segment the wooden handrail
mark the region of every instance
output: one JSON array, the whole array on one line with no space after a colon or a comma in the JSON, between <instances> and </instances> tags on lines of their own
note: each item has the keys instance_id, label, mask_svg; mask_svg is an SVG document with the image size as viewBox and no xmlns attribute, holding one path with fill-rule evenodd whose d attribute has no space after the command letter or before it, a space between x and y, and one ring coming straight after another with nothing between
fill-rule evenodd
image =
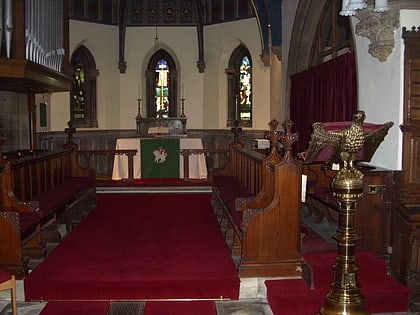
<instances>
[{"instance_id":1,"label":"wooden handrail","mask_svg":"<svg viewBox=\"0 0 420 315\"><path fill-rule=\"evenodd\" d=\"M135 155L137 154L137 150L135 149L112 149L108 150L79 150L78 153L80 157L81 155L86 156L86 157L88 165L90 165L90 161L92 157L97 156L109 156L122 155L126 155L128 159L128 179L133 181L134 177L134 164L133 160Z\"/></svg>"},{"instance_id":2,"label":"wooden handrail","mask_svg":"<svg viewBox=\"0 0 420 315\"><path fill-rule=\"evenodd\" d=\"M189 156L192 155L201 154L205 154L206 156L206 160L207 160L209 152L205 149L180 149L179 152L183 157L183 163L184 175L184 179L189 179Z\"/></svg>"}]
</instances>

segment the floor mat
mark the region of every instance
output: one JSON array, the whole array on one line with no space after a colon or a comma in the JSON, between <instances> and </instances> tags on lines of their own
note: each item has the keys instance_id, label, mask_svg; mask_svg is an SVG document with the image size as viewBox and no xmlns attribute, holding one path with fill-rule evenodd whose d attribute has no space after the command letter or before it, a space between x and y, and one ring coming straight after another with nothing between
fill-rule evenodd
<instances>
[{"instance_id":1,"label":"floor mat","mask_svg":"<svg viewBox=\"0 0 420 315\"><path fill-rule=\"evenodd\" d=\"M111 302L107 315L123 315L121 314L128 315L143 315L144 313L145 306L146 302L132 302L126 301L128 302Z\"/></svg>"}]
</instances>

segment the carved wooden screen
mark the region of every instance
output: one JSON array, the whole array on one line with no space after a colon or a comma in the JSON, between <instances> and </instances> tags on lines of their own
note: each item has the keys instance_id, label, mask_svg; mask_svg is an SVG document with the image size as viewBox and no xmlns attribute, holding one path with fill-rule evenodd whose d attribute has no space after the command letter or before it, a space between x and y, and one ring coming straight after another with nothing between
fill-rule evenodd
<instances>
[{"instance_id":1,"label":"carved wooden screen","mask_svg":"<svg viewBox=\"0 0 420 315\"><path fill-rule=\"evenodd\" d=\"M405 44L404 67L404 120L401 129L403 133L403 181L402 185L403 189L402 200L405 204L420 204L420 95L420 27L409 30L404 28L402 36Z\"/></svg>"}]
</instances>

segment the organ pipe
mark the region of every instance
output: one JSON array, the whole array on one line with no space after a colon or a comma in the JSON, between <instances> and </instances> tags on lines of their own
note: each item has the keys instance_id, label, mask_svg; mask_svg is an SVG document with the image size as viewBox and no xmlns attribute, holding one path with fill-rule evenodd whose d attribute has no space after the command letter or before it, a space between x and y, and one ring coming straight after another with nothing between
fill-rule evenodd
<instances>
[{"instance_id":1,"label":"organ pipe","mask_svg":"<svg viewBox=\"0 0 420 315\"><path fill-rule=\"evenodd\" d=\"M25 56L26 60L42 65L60 73L65 52L63 46L63 8L64 10L63 0L25 0ZM0 0L0 52L6 55L1 57L11 58L11 54L13 46L12 40L13 28L13 0ZM4 39L5 45L5 50L3 53L1 45Z\"/></svg>"}]
</instances>

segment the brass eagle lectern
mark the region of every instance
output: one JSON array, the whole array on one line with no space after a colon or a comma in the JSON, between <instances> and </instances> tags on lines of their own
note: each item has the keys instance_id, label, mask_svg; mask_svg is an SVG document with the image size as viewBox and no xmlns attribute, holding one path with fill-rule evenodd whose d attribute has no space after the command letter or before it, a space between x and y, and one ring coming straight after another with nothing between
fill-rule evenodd
<instances>
[{"instance_id":1,"label":"brass eagle lectern","mask_svg":"<svg viewBox=\"0 0 420 315\"><path fill-rule=\"evenodd\" d=\"M341 160L341 168L332 181L333 198L339 203L339 221L338 232L335 238L338 244L338 253L334 267L334 279L331 285L331 290L327 294L325 304L318 313L324 315L332 315L369 314L365 307L364 298L360 292L360 286L357 279L358 267L355 260L355 247L357 236L355 225L356 215L356 204L363 196L363 173L353 165L357 154L372 137L380 139L379 144L393 123L386 123L384 127L374 131L366 132L363 127L363 123L366 117L364 111L359 111L353 115L351 124L342 130L327 130L322 123L313 123L313 131L305 162L312 160L325 147L333 147L332 159Z\"/></svg>"}]
</instances>

